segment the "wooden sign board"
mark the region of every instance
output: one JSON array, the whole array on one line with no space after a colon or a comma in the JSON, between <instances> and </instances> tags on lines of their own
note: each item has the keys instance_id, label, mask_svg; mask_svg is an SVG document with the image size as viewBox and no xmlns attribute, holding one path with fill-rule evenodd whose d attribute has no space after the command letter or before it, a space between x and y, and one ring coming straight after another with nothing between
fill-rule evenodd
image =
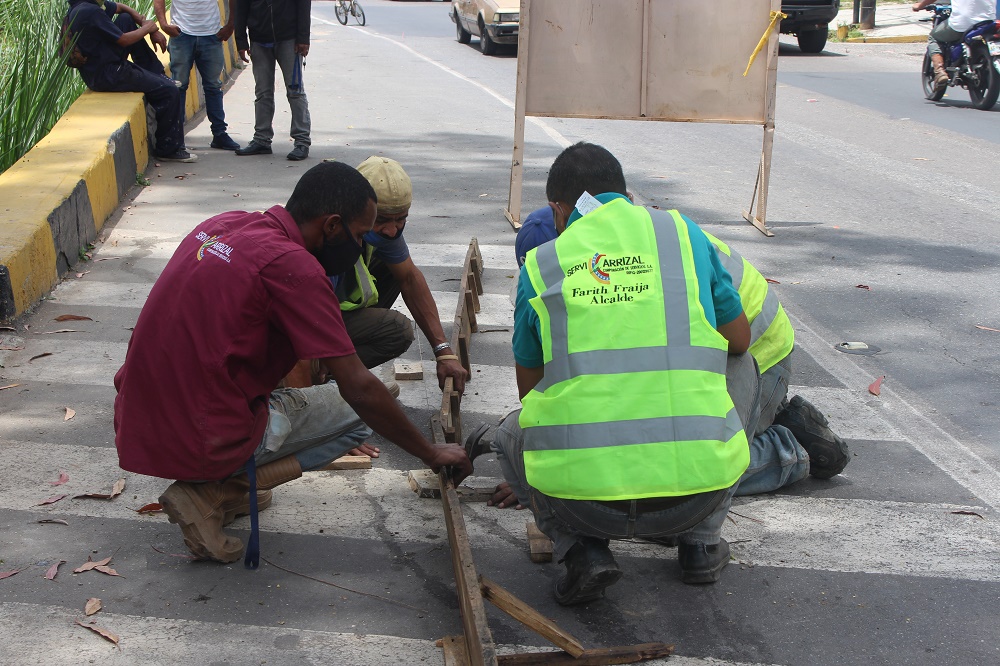
<instances>
[{"instance_id":1,"label":"wooden sign board","mask_svg":"<svg viewBox=\"0 0 1000 666\"><path fill-rule=\"evenodd\" d=\"M765 128L764 147L756 191L761 194L758 215L751 219L765 234L764 213L773 124L777 45L777 27L770 29L772 12L780 10L780 0L521 0L514 155L507 215L512 224L519 227L524 116L759 124ZM763 35L767 44L744 77L744 69Z\"/></svg>"}]
</instances>

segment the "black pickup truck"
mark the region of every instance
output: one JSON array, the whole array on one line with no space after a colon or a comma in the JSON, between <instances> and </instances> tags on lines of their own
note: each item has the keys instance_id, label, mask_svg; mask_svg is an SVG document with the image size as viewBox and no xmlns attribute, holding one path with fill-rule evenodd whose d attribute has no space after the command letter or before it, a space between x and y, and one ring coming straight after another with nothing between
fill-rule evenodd
<instances>
[{"instance_id":1,"label":"black pickup truck","mask_svg":"<svg viewBox=\"0 0 1000 666\"><path fill-rule=\"evenodd\" d=\"M788 18L781 20L780 30L781 34L794 34L802 51L808 53L820 53L826 45L830 23L835 20L840 8L840 0L782 0L781 10Z\"/></svg>"}]
</instances>

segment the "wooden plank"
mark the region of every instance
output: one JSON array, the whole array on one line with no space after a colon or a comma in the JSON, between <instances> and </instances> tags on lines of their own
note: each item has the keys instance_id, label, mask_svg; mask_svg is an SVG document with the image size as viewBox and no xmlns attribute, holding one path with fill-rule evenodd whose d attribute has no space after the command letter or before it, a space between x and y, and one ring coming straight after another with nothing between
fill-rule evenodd
<instances>
[{"instance_id":1,"label":"wooden plank","mask_svg":"<svg viewBox=\"0 0 1000 666\"><path fill-rule=\"evenodd\" d=\"M449 636L437 641L437 646L442 648L445 666L470 666L469 658L464 637L460 636Z\"/></svg>"},{"instance_id":2,"label":"wooden plank","mask_svg":"<svg viewBox=\"0 0 1000 666\"><path fill-rule=\"evenodd\" d=\"M532 562L537 563L546 563L552 561L553 551L553 543L545 534L541 532L534 521L531 520L526 522L526 527L529 549L529 556Z\"/></svg>"},{"instance_id":3,"label":"wooden plank","mask_svg":"<svg viewBox=\"0 0 1000 666\"><path fill-rule=\"evenodd\" d=\"M476 477L472 479L468 479L455 489L461 502L487 502L495 492L496 487L503 479L484 477ZM429 469L408 470L407 479L409 485L419 498L430 499L440 499L441 493L437 475Z\"/></svg>"},{"instance_id":4,"label":"wooden plank","mask_svg":"<svg viewBox=\"0 0 1000 666\"><path fill-rule=\"evenodd\" d=\"M530 653L499 656L498 663L502 666L551 666L556 665L591 666L602 666L633 663L652 659L669 657L674 651L675 645L660 643L649 643L636 645L585 650L578 658L562 651Z\"/></svg>"},{"instance_id":5,"label":"wooden plank","mask_svg":"<svg viewBox=\"0 0 1000 666\"><path fill-rule=\"evenodd\" d=\"M393 366L395 380L423 380L423 368L422 364L418 362L412 363L400 361L396 360Z\"/></svg>"},{"instance_id":6,"label":"wooden plank","mask_svg":"<svg viewBox=\"0 0 1000 666\"><path fill-rule=\"evenodd\" d=\"M555 645L574 657L578 657L586 651L580 641L511 593L494 582L480 575L479 582L483 597L512 617L551 642Z\"/></svg>"},{"instance_id":7,"label":"wooden plank","mask_svg":"<svg viewBox=\"0 0 1000 666\"><path fill-rule=\"evenodd\" d=\"M371 469L372 465L370 457L365 455L358 456L346 455L331 462L321 469L327 471L354 470L364 470Z\"/></svg>"},{"instance_id":8,"label":"wooden plank","mask_svg":"<svg viewBox=\"0 0 1000 666\"><path fill-rule=\"evenodd\" d=\"M531 25L529 9L531 0L521 0L520 13L520 22L518 38L518 55L516 72L513 145L508 202L504 213L511 226L516 230L520 228L521 224L524 146L527 77L529 69L527 59L527 40Z\"/></svg>"}]
</instances>

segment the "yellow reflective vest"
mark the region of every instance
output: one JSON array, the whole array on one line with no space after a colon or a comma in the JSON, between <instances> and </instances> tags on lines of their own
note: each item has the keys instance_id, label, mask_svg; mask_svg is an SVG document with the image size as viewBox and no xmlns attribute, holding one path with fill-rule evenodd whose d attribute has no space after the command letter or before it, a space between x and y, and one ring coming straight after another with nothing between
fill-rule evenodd
<instances>
[{"instance_id":1,"label":"yellow reflective vest","mask_svg":"<svg viewBox=\"0 0 1000 666\"><path fill-rule=\"evenodd\" d=\"M539 317L544 361L544 378L523 398L520 424L524 431L524 460L528 484L548 496L579 500L614 500L687 495L727 488L737 481L750 463L746 434L726 388L727 340L709 323L702 308L688 226L677 212L648 211L620 198L579 219L558 238L529 252L524 263L536 295L529 302Z\"/></svg>"},{"instance_id":2,"label":"yellow reflective vest","mask_svg":"<svg viewBox=\"0 0 1000 666\"><path fill-rule=\"evenodd\" d=\"M761 273L736 251L728 247L725 243L706 232L706 236L716 246L718 257L731 276L733 285L739 293L745 313L751 326L751 341L749 351L757 361L761 374L791 353L794 345L794 330L788 317L774 292L769 289L768 283Z\"/></svg>"},{"instance_id":3,"label":"yellow reflective vest","mask_svg":"<svg viewBox=\"0 0 1000 666\"><path fill-rule=\"evenodd\" d=\"M354 267L353 282L348 284L345 289L346 297L340 303L341 311L349 311L375 305L378 301L378 293L375 280L369 270L367 265L374 253L375 247L366 243L362 254L357 261Z\"/></svg>"}]
</instances>

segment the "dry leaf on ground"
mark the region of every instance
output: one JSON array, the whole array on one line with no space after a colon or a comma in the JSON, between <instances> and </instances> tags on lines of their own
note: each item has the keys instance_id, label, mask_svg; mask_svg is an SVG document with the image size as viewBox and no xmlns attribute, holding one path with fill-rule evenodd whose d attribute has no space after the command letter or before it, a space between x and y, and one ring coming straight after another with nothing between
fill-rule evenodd
<instances>
[{"instance_id":1,"label":"dry leaf on ground","mask_svg":"<svg viewBox=\"0 0 1000 666\"><path fill-rule=\"evenodd\" d=\"M869 391L872 395L879 396L882 383L886 376L881 376L872 383L868 388Z\"/></svg>"},{"instance_id":2,"label":"dry leaf on ground","mask_svg":"<svg viewBox=\"0 0 1000 666\"><path fill-rule=\"evenodd\" d=\"M82 332L75 329L60 329L58 330L41 332L38 334L56 334L63 333Z\"/></svg>"},{"instance_id":3,"label":"dry leaf on ground","mask_svg":"<svg viewBox=\"0 0 1000 666\"><path fill-rule=\"evenodd\" d=\"M15 575L23 569L16 569L14 570L0 572L0 579L8 578Z\"/></svg>"},{"instance_id":4,"label":"dry leaf on ground","mask_svg":"<svg viewBox=\"0 0 1000 666\"><path fill-rule=\"evenodd\" d=\"M142 514L147 514L158 513L163 512L162 504L157 503L150 503L136 510L137 513Z\"/></svg>"},{"instance_id":5,"label":"dry leaf on ground","mask_svg":"<svg viewBox=\"0 0 1000 666\"><path fill-rule=\"evenodd\" d=\"M996 332L1000 333L1000 329L992 328L981 325L975 325L975 328L988 331Z\"/></svg>"},{"instance_id":6,"label":"dry leaf on ground","mask_svg":"<svg viewBox=\"0 0 1000 666\"><path fill-rule=\"evenodd\" d=\"M53 353L51 352L46 352L34 356L29 359L29 362L41 358L53 355Z\"/></svg>"},{"instance_id":7,"label":"dry leaf on ground","mask_svg":"<svg viewBox=\"0 0 1000 666\"><path fill-rule=\"evenodd\" d=\"M54 318L54 321L60 322L67 321L93 321L91 317L86 316L71 314L65 314Z\"/></svg>"},{"instance_id":8,"label":"dry leaf on ground","mask_svg":"<svg viewBox=\"0 0 1000 666\"><path fill-rule=\"evenodd\" d=\"M863 289L868 291L872 291L870 286L868 285L863 284L859 284L855 286L857 287L855 288Z\"/></svg>"},{"instance_id":9,"label":"dry leaf on ground","mask_svg":"<svg viewBox=\"0 0 1000 666\"><path fill-rule=\"evenodd\" d=\"M54 580L58 574L58 570L61 565L62 564L67 562L63 560L59 560L50 566L46 572L44 577L49 580Z\"/></svg>"},{"instance_id":10,"label":"dry leaf on ground","mask_svg":"<svg viewBox=\"0 0 1000 666\"><path fill-rule=\"evenodd\" d=\"M65 407L64 421L67 421L73 418L76 414L75 410L69 407Z\"/></svg>"},{"instance_id":11,"label":"dry leaf on ground","mask_svg":"<svg viewBox=\"0 0 1000 666\"><path fill-rule=\"evenodd\" d=\"M102 609L102 601L98 598L89 598L86 602L84 611L86 616L90 616L98 612Z\"/></svg>"},{"instance_id":12,"label":"dry leaf on ground","mask_svg":"<svg viewBox=\"0 0 1000 666\"><path fill-rule=\"evenodd\" d=\"M70 525L67 521L60 519L41 519L35 522L42 524L53 524Z\"/></svg>"},{"instance_id":13,"label":"dry leaf on ground","mask_svg":"<svg viewBox=\"0 0 1000 666\"><path fill-rule=\"evenodd\" d=\"M107 630L92 624L86 624L77 620L76 624L100 635L117 646L120 640L119 636Z\"/></svg>"},{"instance_id":14,"label":"dry leaf on ground","mask_svg":"<svg viewBox=\"0 0 1000 666\"><path fill-rule=\"evenodd\" d=\"M78 568L74 569L73 573L81 573L95 568L98 566L105 566L109 564L112 558L112 556L99 561L93 561L88 555L88 560Z\"/></svg>"},{"instance_id":15,"label":"dry leaf on ground","mask_svg":"<svg viewBox=\"0 0 1000 666\"><path fill-rule=\"evenodd\" d=\"M0 346L0 350L5 351L20 351L24 349L24 347L22 346Z\"/></svg>"},{"instance_id":16,"label":"dry leaf on ground","mask_svg":"<svg viewBox=\"0 0 1000 666\"><path fill-rule=\"evenodd\" d=\"M61 472L57 481L49 481L50 485L54 486L58 486L64 484L69 481L69 475L65 472Z\"/></svg>"},{"instance_id":17,"label":"dry leaf on ground","mask_svg":"<svg viewBox=\"0 0 1000 666\"><path fill-rule=\"evenodd\" d=\"M120 574L114 569L110 567L102 565L96 565L92 568L95 570L110 576L120 576Z\"/></svg>"},{"instance_id":18,"label":"dry leaf on ground","mask_svg":"<svg viewBox=\"0 0 1000 666\"><path fill-rule=\"evenodd\" d=\"M110 493L87 493L75 496L74 499L81 499L85 498L110 500L121 494L126 485L125 478L121 478L115 482Z\"/></svg>"},{"instance_id":19,"label":"dry leaf on ground","mask_svg":"<svg viewBox=\"0 0 1000 666\"><path fill-rule=\"evenodd\" d=\"M955 515L964 515L975 516L985 520L985 518L980 514L973 511L962 510L950 512Z\"/></svg>"},{"instance_id":20,"label":"dry leaf on ground","mask_svg":"<svg viewBox=\"0 0 1000 666\"><path fill-rule=\"evenodd\" d=\"M13 383L15 384L11 384L4 386L0 387L0 390L4 390L20 386L22 385L18 383Z\"/></svg>"},{"instance_id":21,"label":"dry leaf on ground","mask_svg":"<svg viewBox=\"0 0 1000 666\"><path fill-rule=\"evenodd\" d=\"M774 284L779 284L781 283L777 280L776 280L769 278L765 278L766 282Z\"/></svg>"},{"instance_id":22,"label":"dry leaf on ground","mask_svg":"<svg viewBox=\"0 0 1000 666\"><path fill-rule=\"evenodd\" d=\"M52 496L36 504L35 506L41 506L55 503L67 497L69 495L67 494L58 495Z\"/></svg>"}]
</instances>

